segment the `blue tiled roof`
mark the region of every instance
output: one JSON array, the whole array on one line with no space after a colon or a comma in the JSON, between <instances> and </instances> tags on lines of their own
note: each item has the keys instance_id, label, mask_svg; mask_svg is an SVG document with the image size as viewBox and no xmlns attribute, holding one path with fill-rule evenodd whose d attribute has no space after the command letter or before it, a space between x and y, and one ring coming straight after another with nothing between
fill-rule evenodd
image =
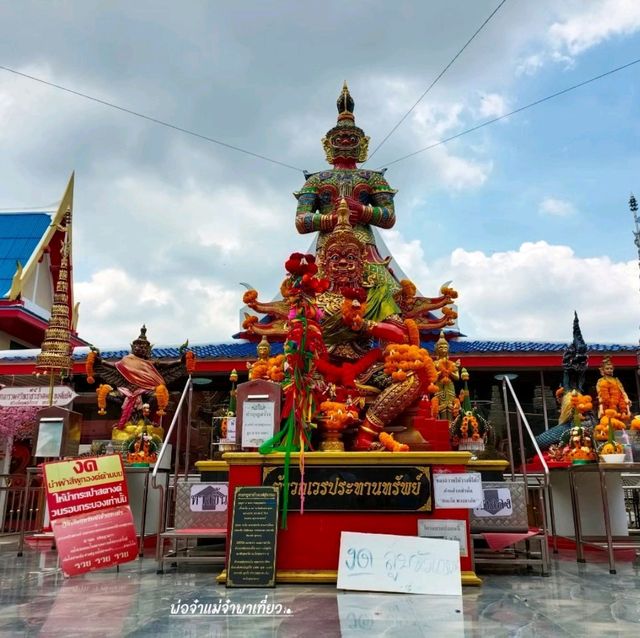
<instances>
[{"instance_id":1,"label":"blue tiled roof","mask_svg":"<svg viewBox=\"0 0 640 638\"><path fill-rule=\"evenodd\" d=\"M0 216L0 296L6 296L11 286L13 276L17 266L15 262L19 261L24 267L29 259L51 222L51 216L45 212L24 212L8 213L2 212Z\"/></svg>"},{"instance_id":2,"label":"blue tiled roof","mask_svg":"<svg viewBox=\"0 0 640 638\"><path fill-rule=\"evenodd\" d=\"M568 346L568 342L503 341L470 340L449 341L451 355L512 354L562 354ZM241 341L229 342L231 343L203 344L190 346L198 358L203 360L250 359L256 357L256 343ZM609 354L618 353L635 354L639 348L637 344L607 344L588 344L589 354ZM35 360L39 350L17 350L0 352L0 362ZM180 356L178 346L155 347L152 352L153 359L176 359ZM101 355L104 359L116 360L130 353L130 348L123 349L102 350ZM84 360L89 350L86 346L74 350L73 359L79 361ZM271 346L272 356L283 352L283 344L274 342ZM421 344L432 352L434 347L433 341Z\"/></svg>"}]
</instances>

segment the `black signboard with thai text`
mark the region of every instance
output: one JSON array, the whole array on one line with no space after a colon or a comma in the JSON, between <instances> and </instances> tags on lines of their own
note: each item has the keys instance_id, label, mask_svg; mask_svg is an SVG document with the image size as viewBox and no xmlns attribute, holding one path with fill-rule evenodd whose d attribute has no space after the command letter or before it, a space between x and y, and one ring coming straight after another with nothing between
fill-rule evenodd
<instances>
[{"instance_id":1,"label":"black signboard with thai text","mask_svg":"<svg viewBox=\"0 0 640 638\"><path fill-rule=\"evenodd\" d=\"M228 587L250 587L255 588L275 586L278 506L278 490L271 487L245 487L237 487L234 495L232 525L226 583Z\"/></svg>"},{"instance_id":2,"label":"black signboard with thai text","mask_svg":"<svg viewBox=\"0 0 640 638\"><path fill-rule=\"evenodd\" d=\"M300 495L304 491L304 510L329 511L387 511L391 512L406 511L430 512L432 508L430 466L362 466L358 465L342 466L316 466L306 465L304 473L304 481L302 481L299 468L290 467L289 500L288 508L292 511L300 508ZM263 484L281 488L284 481L283 466L268 466L263 469Z\"/></svg>"}]
</instances>

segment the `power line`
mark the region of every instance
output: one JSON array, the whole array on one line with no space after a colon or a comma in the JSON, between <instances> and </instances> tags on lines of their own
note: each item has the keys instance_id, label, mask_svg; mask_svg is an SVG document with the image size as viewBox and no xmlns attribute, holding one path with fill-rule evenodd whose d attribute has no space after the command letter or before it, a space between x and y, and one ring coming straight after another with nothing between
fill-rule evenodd
<instances>
[{"instance_id":1,"label":"power line","mask_svg":"<svg viewBox=\"0 0 640 638\"><path fill-rule=\"evenodd\" d=\"M447 138L443 139L428 146L408 154L385 164L385 166L389 166L458 138L494 123L535 106L581 87L639 63L640 57L628 63L569 87L542 98L505 114L489 120Z\"/></svg>"},{"instance_id":2,"label":"power line","mask_svg":"<svg viewBox=\"0 0 640 638\"><path fill-rule=\"evenodd\" d=\"M220 146L275 164L300 172L304 171L297 167L216 139L153 117L118 105L113 103L69 88L16 70L5 66L0 65L0 69L4 70L27 79L35 81L48 86L120 111L154 123Z\"/></svg>"},{"instance_id":3,"label":"power line","mask_svg":"<svg viewBox=\"0 0 640 638\"><path fill-rule=\"evenodd\" d=\"M498 6L493 11L485 20L469 39L450 61L411 107L396 124L375 148L369 157L369 161L380 148L412 112L416 107L448 70L454 63L457 59L500 9L505 4L507 0L502 0Z\"/></svg>"}]
</instances>

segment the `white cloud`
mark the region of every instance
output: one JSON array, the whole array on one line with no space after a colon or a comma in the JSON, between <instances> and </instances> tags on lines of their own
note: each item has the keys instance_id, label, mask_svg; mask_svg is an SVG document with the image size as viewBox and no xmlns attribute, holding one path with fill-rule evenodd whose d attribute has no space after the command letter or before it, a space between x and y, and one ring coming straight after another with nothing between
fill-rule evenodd
<instances>
[{"instance_id":1,"label":"white cloud","mask_svg":"<svg viewBox=\"0 0 640 638\"><path fill-rule=\"evenodd\" d=\"M547 197L539 204L539 213L560 217L564 217L572 215L576 213L575 205L568 201L551 197Z\"/></svg>"},{"instance_id":2,"label":"white cloud","mask_svg":"<svg viewBox=\"0 0 640 638\"><path fill-rule=\"evenodd\" d=\"M606 257L580 258L567 246L549 244L543 241L523 244L516 250L489 254L457 248L446 258L427 266L420 240L405 242L396 232L388 241L400 265L415 282L425 296L434 296L443 281L453 280L453 285L460 293L458 304L460 330L471 338L506 340L514 339L568 341L571 336L571 325L574 309L578 312L586 342L636 343L638 336L637 320L640 298L637 288L638 266L636 261L616 262Z\"/></svg>"},{"instance_id":3,"label":"white cloud","mask_svg":"<svg viewBox=\"0 0 640 638\"><path fill-rule=\"evenodd\" d=\"M140 280L115 267L95 272L88 281L77 281L74 288L76 300L81 302L78 334L104 349L113 346L121 347L135 339L143 322L147 325L149 338L154 344L170 344L181 343L188 337L192 343L226 341L238 330L238 309L241 304L241 291L218 285L205 283L195 278L181 278L179 285L172 289L162 290L153 282Z\"/></svg>"},{"instance_id":4,"label":"white cloud","mask_svg":"<svg viewBox=\"0 0 640 638\"><path fill-rule=\"evenodd\" d=\"M577 13L553 24L549 29L549 36L552 43L556 48L565 50L570 54L575 56L611 37L630 34L640 29L640 3L636 0L604 0L597 2L581 3Z\"/></svg>"},{"instance_id":5,"label":"white cloud","mask_svg":"<svg viewBox=\"0 0 640 638\"><path fill-rule=\"evenodd\" d=\"M521 60L516 67L516 75L534 75L544 64L544 55L541 53L537 53L528 56Z\"/></svg>"},{"instance_id":6,"label":"white cloud","mask_svg":"<svg viewBox=\"0 0 640 638\"><path fill-rule=\"evenodd\" d=\"M478 109L478 115L483 118L490 118L499 117L508 112L507 102L504 96L496 93L489 93L487 94L482 94L480 98L480 105Z\"/></svg>"}]
</instances>

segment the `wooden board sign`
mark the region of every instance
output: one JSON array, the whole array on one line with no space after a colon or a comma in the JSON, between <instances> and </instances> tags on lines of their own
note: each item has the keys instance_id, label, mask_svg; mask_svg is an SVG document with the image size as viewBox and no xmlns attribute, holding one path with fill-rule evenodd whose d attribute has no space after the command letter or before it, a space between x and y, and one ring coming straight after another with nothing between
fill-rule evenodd
<instances>
[{"instance_id":1,"label":"wooden board sign","mask_svg":"<svg viewBox=\"0 0 640 638\"><path fill-rule=\"evenodd\" d=\"M399 592L404 593L458 596L462 594L459 543L455 541L395 535L342 532L341 537L337 585L338 589L366 591Z\"/></svg>"},{"instance_id":2,"label":"wooden board sign","mask_svg":"<svg viewBox=\"0 0 640 638\"><path fill-rule=\"evenodd\" d=\"M248 587L255 588L275 586L278 512L278 490L274 487L253 487L246 486L236 488L233 503L232 525L226 583L228 587Z\"/></svg>"}]
</instances>

